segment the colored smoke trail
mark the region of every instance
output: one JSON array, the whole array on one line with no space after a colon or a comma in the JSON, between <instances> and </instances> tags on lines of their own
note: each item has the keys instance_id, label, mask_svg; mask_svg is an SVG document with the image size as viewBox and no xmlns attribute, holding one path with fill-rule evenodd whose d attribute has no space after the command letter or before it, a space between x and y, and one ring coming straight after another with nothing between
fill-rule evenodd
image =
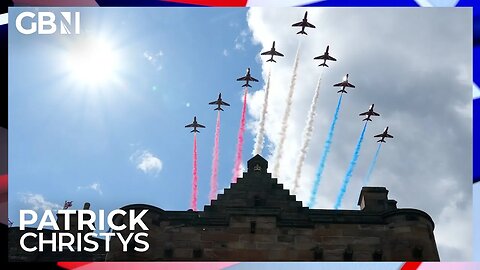
<instances>
[{"instance_id":1,"label":"colored smoke trail","mask_svg":"<svg viewBox=\"0 0 480 270\"><path fill-rule=\"evenodd\" d=\"M286 137L288 122L290 115L291 108L296 81L297 73L299 59L299 55L300 47L301 43L299 42L295 58L294 64L290 86L287 98L285 111L283 116L281 128L280 133L280 140L277 146L276 155L273 173L274 177L278 177L279 173L280 164L283 154L283 148Z\"/></svg>"},{"instance_id":2,"label":"colored smoke trail","mask_svg":"<svg viewBox=\"0 0 480 270\"><path fill-rule=\"evenodd\" d=\"M367 125L368 121L364 125L364 126L358 141L351 161L346 174L344 178L342 186L338 195L337 198L334 208L337 209L340 207L348 185L352 175L358 159L361 146L363 140Z\"/></svg>"},{"instance_id":3,"label":"colored smoke trail","mask_svg":"<svg viewBox=\"0 0 480 270\"><path fill-rule=\"evenodd\" d=\"M212 200L216 199L218 182L218 171L219 149L219 145L220 123L220 111L218 111L217 116L214 145L212 157L212 172L210 184L210 188L209 199Z\"/></svg>"},{"instance_id":4,"label":"colored smoke trail","mask_svg":"<svg viewBox=\"0 0 480 270\"><path fill-rule=\"evenodd\" d=\"M319 186L321 179L325 166L328 154L329 154L332 141L335 127L340 109L343 95L341 94L339 98L335 112L325 143L323 152L315 178L308 205L309 208L312 208L315 204L317 196Z\"/></svg>"},{"instance_id":5,"label":"colored smoke trail","mask_svg":"<svg viewBox=\"0 0 480 270\"><path fill-rule=\"evenodd\" d=\"M382 144L383 143L379 143L378 147L376 151L373 159L370 165L366 176L363 183L363 186L367 186L369 182L370 177L376 164L379 154Z\"/></svg>"},{"instance_id":6,"label":"colored smoke trail","mask_svg":"<svg viewBox=\"0 0 480 270\"><path fill-rule=\"evenodd\" d=\"M321 81L323 76L323 71L317 84L308 115L305 128L304 127L302 138L302 145L297 162L294 184L293 193L297 193L296 192L301 175L301 171L305 161L306 155L308 150L312 135L314 127L314 121L316 113L316 109L320 90Z\"/></svg>"},{"instance_id":7,"label":"colored smoke trail","mask_svg":"<svg viewBox=\"0 0 480 270\"><path fill-rule=\"evenodd\" d=\"M197 163L197 146L196 133L194 133L193 150L193 172L192 189L192 193L191 204L190 208L194 211L198 210L197 209L197 202L198 186L198 182Z\"/></svg>"},{"instance_id":8,"label":"colored smoke trail","mask_svg":"<svg viewBox=\"0 0 480 270\"><path fill-rule=\"evenodd\" d=\"M239 172L241 168L242 156L242 151L244 139L245 124L246 118L246 113L247 99L248 89L246 86L244 92L243 105L242 112L239 130L238 135L237 148L233 172L232 183L236 183Z\"/></svg>"},{"instance_id":9,"label":"colored smoke trail","mask_svg":"<svg viewBox=\"0 0 480 270\"><path fill-rule=\"evenodd\" d=\"M261 154L264 144L264 140L265 124L268 106L268 100L270 84L270 80L271 72L268 73L266 88L265 89L264 100L263 104L261 118L260 116L259 128L258 132L256 136L254 149L253 153L254 155Z\"/></svg>"}]
</instances>

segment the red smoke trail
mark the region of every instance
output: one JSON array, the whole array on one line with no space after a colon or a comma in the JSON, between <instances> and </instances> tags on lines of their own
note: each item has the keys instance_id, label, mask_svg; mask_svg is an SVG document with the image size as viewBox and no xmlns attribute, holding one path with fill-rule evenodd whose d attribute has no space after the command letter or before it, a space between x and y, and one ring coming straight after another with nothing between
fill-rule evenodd
<instances>
[{"instance_id":1,"label":"red smoke trail","mask_svg":"<svg viewBox=\"0 0 480 270\"><path fill-rule=\"evenodd\" d=\"M194 211L197 211L197 202L198 186L198 182L197 163L197 146L196 133L194 133L193 150L193 172L192 189L192 193L191 204L190 208Z\"/></svg>"},{"instance_id":2,"label":"red smoke trail","mask_svg":"<svg viewBox=\"0 0 480 270\"><path fill-rule=\"evenodd\" d=\"M218 180L217 182L218 174L218 168L219 148L219 144L220 122L220 111L218 111L216 124L215 135L213 154L212 165L212 172L210 184L210 190L209 199L212 200L216 199Z\"/></svg>"},{"instance_id":3,"label":"red smoke trail","mask_svg":"<svg viewBox=\"0 0 480 270\"><path fill-rule=\"evenodd\" d=\"M240 170L242 159L242 151L244 139L245 124L246 116L246 108L248 89L246 86L244 92L243 105L242 112L239 131L238 133L237 150L236 155L233 172L232 183L236 183L237 181L237 177Z\"/></svg>"}]
</instances>

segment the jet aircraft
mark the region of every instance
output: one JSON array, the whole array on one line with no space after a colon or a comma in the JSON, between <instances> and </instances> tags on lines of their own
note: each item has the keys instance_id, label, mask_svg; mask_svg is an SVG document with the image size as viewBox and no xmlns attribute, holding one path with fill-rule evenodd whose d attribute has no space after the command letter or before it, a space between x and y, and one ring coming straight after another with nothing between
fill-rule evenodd
<instances>
[{"instance_id":1,"label":"jet aircraft","mask_svg":"<svg viewBox=\"0 0 480 270\"><path fill-rule=\"evenodd\" d=\"M336 92L339 93L347 93L347 91L345 91L346 86L347 87L354 88L356 87L352 84L348 82L348 80L349 74L346 74L345 80L341 82L334 85L334 87L342 86L342 89Z\"/></svg>"},{"instance_id":2,"label":"jet aircraft","mask_svg":"<svg viewBox=\"0 0 480 270\"><path fill-rule=\"evenodd\" d=\"M250 86L249 81L258 82L258 80L254 78L250 75L250 68L247 68L247 72L245 76L237 79L237 81L246 81L246 83L241 87L251 87L251 84Z\"/></svg>"},{"instance_id":3,"label":"jet aircraft","mask_svg":"<svg viewBox=\"0 0 480 270\"><path fill-rule=\"evenodd\" d=\"M372 121L371 116L380 116L380 114L378 114L378 113L374 111L374 104L372 104L369 108L369 110L365 112L359 114L359 116L365 116L367 117L362 120L363 121Z\"/></svg>"},{"instance_id":4,"label":"jet aircraft","mask_svg":"<svg viewBox=\"0 0 480 270\"><path fill-rule=\"evenodd\" d=\"M275 41L273 41L273 43L272 48L268 51L262 52L261 55L271 55L271 58L265 62L273 62L277 63L276 62L273 58L275 56L279 56L283 57L284 55L275 50Z\"/></svg>"},{"instance_id":5,"label":"jet aircraft","mask_svg":"<svg viewBox=\"0 0 480 270\"><path fill-rule=\"evenodd\" d=\"M185 126L185 128L193 127L192 128L194 129L190 132L197 132L199 133L200 131L196 129L199 128L204 128L206 127L202 125L197 122L196 117L195 115L192 123Z\"/></svg>"},{"instance_id":6,"label":"jet aircraft","mask_svg":"<svg viewBox=\"0 0 480 270\"><path fill-rule=\"evenodd\" d=\"M308 35L305 31L306 26L307 27L312 28L316 28L315 26L307 21L307 18L308 12L305 12L305 13L304 17L302 21L291 25L293 26L291 27L302 27L301 30L296 34L301 34Z\"/></svg>"},{"instance_id":7,"label":"jet aircraft","mask_svg":"<svg viewBox=\"0 0 480 270\"><path fill-rule=\"evenodd\" d=\"M221 97L221 93L219 93L218 99L209 103L211 105L217 105L217 108L213 109L215 110L219 110L224 111L223 108L221 108L222 105L226 106L230 106L231 105L223 101Z\"/></svg>"},{"instance_id":8,"label":"jet aircraft","mask_svg":"<svg viewBox=\"0 0 480 270\"><path fill-rule=\"evenodd\" d=\"M325 53L322 55L315 57L314 60L318 60L319 59L324 60L322 64L318 65L321 66L329 67L328 66L326 63L327 60L334 61L336 61L336 59L330 56L329 53L329 46L327 46Z\"/></svg>"},{"instance_id":9,"label":"jet aircraft","mask_svg":"<svg viewBox=\"0 0 480 270\"><path fill-rule=\"evenodd\" d=\"M374 136L375 137L380 137L381 139L376 142L381 142L386 143L385 138L395 138L392 135L388 134L388 131L389 127L387 126L382 133Z\"/></svg>"}]
</instances>

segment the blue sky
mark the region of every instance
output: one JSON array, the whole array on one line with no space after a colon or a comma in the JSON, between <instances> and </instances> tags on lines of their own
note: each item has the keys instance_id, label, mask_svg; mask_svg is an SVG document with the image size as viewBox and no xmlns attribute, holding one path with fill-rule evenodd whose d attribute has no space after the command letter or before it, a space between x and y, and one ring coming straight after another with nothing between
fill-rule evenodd
<instances>
[{"instance_id":1,"label":"blue sky","mask_svg":"<svg viewBox=\"0 0 480 270\"><path fill-rule=\"evenodd\" d=\"M261 80L259 65L255 58L261 48L252 44L246 20L246 9L161 9L97 9L81 8L72 10L81 12L81 34L77 36L41 35L22 36L14 29L15 23L10 23L9 41L16 49L9 52L11 74L9 78L10 126L9 131L10 185L9 218L18 224L18 210L46 206L63 205L64 200L74 200L74 208L81 208L85 201L91 202L92 208L110 210L132 203L146 203L170 210L187 210L190 202L192 174L192 134L184 127L196 115L199 122L207 126L198 136L199 178L199 210L208 202L208 197L216 113L208 102L216 99L220 90L224 99L232 105L222 112L220 146L219 190L228 186L230 182L240 116L242 87L235 79L243 75L247 67L252 67L252 74ZM92 87L69 73L68 62L69 53L82 49L82 39L90 40L98 38L106 39L119 58L115 79ZM249 157L253 146L253 137L247 131L244 147L244 162ZM21 9L12 9L9 17L14 19ZM137 167L145 159L144 172ZM259 89L263 82L259 82L253 89ZM161 170L158 166L158 158L161 162Z\"/></svg>"}]
</instances>

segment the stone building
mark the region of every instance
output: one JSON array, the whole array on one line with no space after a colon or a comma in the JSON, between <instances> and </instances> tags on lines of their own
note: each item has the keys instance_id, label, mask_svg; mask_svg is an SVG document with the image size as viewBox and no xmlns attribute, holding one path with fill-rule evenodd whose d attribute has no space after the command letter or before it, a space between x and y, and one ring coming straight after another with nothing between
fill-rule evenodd
<instances>
[{"instance_id":1,"label":"stone building","mask_svg":"<svg viewBox=\"0 0 480 270\"><path fill-rule=\"evenodd\" d=\"M149 210L143 219L148 228L150 250L142 253L134 251L134 244L129 244L127 252L123 252L121 242L116 238L112 239L111 250L106 256L106 260L191 261L438 261L439 257L433 232L434 223L429 215L422 211L414 209L397 209L396 201L387 199L388 191L385 187L362 187L358 203L360 210L334 210L312 209L305 207L267 172L268 162L258 155L248 161L248 171L234 183L201 211L165 211L154 206L138 204L123 207L124 210ZM115 220L116 224L128 224L128 216L120 217ZM130 231L122 231L126 235Z\"/></svg>"}]
</instances>

